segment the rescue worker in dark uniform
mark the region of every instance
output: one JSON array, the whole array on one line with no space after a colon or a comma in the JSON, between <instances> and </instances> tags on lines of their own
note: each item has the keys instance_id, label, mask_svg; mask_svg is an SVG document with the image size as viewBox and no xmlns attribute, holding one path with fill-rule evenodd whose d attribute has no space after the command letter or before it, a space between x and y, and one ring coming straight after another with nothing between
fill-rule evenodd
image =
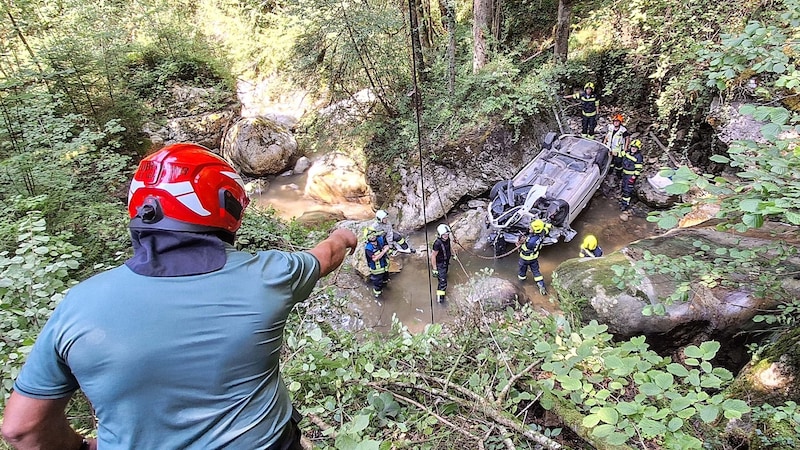
<instances>
[{"instance_id":1,"label":"rescue worker in dark uniform","mask_svg":"<svg viewBox=\"0 0 800 450\"><path fill-rule=\"evenodd\" d=\"M599 107L599 100L594 91L594 82L587 82L584 87L583 91L578 92L572 95L568 95L563 98L567 99L572 98L580 100L581 104L582 123L582 135L590 138L594 136L597 123L597 114Z\"/></svg>"},{"instance_id":2,"label":"rescue worker in dark uniform","mask_svg":"<svg viewBox=\"0 0 800 450\"><path fill-rule=\"evenodd\" d=\"M642 142L636 138L631 144L628 152L623 153L623 164L621 190L620 210L625 211L629 209L635 183L636 179L640 174L643 167L643 157L641 153Z\"/></svg>"},{"instance_id":3,"label":"rescue worker in dark uniform","mask_svg":"<svg viewBox=\"0 0 800 450\"><path fill-rule=\"evenodd\" d=\"M365 255L367 264L370 270L370 277L373 287L373 294L375 298L379 298L382 293L383 286L388 282L389 266L389 261L387 253L389 252L390 248L381 232L369 226L366 231L368 241L365 246Z\"/></svg>"},{"instance_id":4,"label":"rescue worker in dark uniform","mask_svg":"<svg viewBox=\"0 0 800 450\"><path fill-rule=\"evenodd\" d=\"M450 238L451 230L449 226L445 224L440 224L437 228L437 239L433 242L432 251L430 255L430 263L433 268L432 275L438 279L437 289L436 293L438 302L444 301L447 287L447 276L451 257L456 257L452 252Z\"/></svg>"},{"instance_id":5,"label":"rescue worker in dark uniform","mask_svg":"<svg viewBox=\"0 0 800 450\"><path fill-rule=\"evenodd\" d=\"M589 233L584 239L581 245L579 257L587 257L592 258L599 257L603 255L603 251L601 247L599 247L598 242L595 236Z\"/></svg>"},{"instance_id":6,"label":"rescue worker in dark uniform","mask_svg":"<svg viewBox=\"0 0 800 450\"><path fill-rule=\"evenodd\" d=\"M522 281L527 279L527 272L529 268L534 277L534 281L538 284L540 295L548 295L543 277L540 271L538 260L540 250L543 244L544 239L550 231L551 225L539 219L534 219L530 225L530 233L525 241L520 248L518 264L519 268L518 275L518 279Z\"/></svg>"}]
</instances>

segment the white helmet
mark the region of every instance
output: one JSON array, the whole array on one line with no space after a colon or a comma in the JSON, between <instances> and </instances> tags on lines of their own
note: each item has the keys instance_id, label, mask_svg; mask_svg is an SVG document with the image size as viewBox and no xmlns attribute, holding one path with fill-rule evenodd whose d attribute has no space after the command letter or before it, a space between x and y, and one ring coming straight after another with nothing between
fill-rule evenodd
<instances>
[{"instance_id":1,"label":"white helmet","mask_svg":"<svg viewBox=\"0 0 800 450\"><path fill-rule=\"evenodd\" d=\"M447 234L451 232L451 230L449 226L445 224L439 224L437 228L437 234L440 236Z\"/></svg>"},{"instance_id":2,"label":"white helmet","mask_svg":"<svg viewBox=\"0 0 800 450\"><path fill-rule=\"evenodd\" d=\"M376 213L376 219L380 221L388 217L388 213L384 210L378 210Z\"/></svg>"}]
</instances>

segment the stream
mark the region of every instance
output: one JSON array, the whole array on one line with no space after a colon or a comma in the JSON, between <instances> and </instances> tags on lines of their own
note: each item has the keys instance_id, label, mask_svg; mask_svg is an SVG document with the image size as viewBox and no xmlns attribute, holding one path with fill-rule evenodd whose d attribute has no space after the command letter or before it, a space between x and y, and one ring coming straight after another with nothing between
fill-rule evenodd
<instances>
[{"instance_id":1,"label":"stream","mask_svg":"<svg viewBox=\"0 0 800 450\"><path fill-rule=\"evenodd\" d=\"M436 238L435 227L440 222L433 222L427 228L409 233L409 242L417 250L417 254L398 254L392 258L392 266L401 270L392 274L390 283L386 286L380 302L372 298L370 282L363 280L363 287L352 291L350 297L364 327L386 332L391 326L392 317L396 316L412 333L421 332L427 324L452 321L454 317L448 301L437 303L435 299L436 281L430 274L427 250ZM636 240L656 234L656 225L634 215L627 215L625 221L614 198L607 198L599 191L571 225L578 233L573 240L544 247L539 254L540 269L549 287L552 272L561 262L578 256L582 239L588 233L594 234L606 255ZM374 218L374 212L369 205L350 204L328 205L318 203L304 196L305 174L275 177L266 191L252 197L257 204L270 204L281 217L288 220L309 211L322 211L339 213L352 220L365 220ZM471 243L463 243L464 247L454 244L453 248L459 258L451 263L448 279L448 294L457 286L468 282L470 276L489 268L495 276L517 282L517 252L496 260L490 248L483 253L474 250ZM534 309L555 312L559 309L553 290L546 296L541 296L530 274L523 287Z\"/></svg>"}]
</instances>

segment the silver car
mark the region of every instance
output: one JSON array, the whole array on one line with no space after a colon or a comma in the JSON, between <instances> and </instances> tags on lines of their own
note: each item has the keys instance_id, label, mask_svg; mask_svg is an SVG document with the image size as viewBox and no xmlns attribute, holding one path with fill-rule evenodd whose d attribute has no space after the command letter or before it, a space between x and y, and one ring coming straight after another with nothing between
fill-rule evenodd
<instances>
[{"instance_id":1,"label":"silver car","mask_svg":"<svg viewBox=\"0 0 800 450\"><path fill-rule=\"evenodd\" d=\"M544 137L542 151L511 179L498 182L491 190L487 214L488 239L498 253L506 250L506 243L516 246L529 231L530 223L537 218L549 223L553 226L544 241L545 246L562 240L568 242L577 234L569 225L586 206L603 181L609 170L611 161L609 148L601 142L575 135L559 135L550 132Z\"/></svg>"}]
</instances>

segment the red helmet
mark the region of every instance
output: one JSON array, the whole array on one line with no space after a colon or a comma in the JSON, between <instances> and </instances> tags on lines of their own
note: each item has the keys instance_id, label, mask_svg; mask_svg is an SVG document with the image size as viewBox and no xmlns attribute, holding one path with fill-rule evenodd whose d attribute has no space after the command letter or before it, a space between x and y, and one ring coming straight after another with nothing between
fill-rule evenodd
<instances>
[{"instance_id":1,"label":"red helmet","mask_svg":"<svg viewBox=\"0 0 800 450\"><path fill-rule=\"evenodd\" d=\"M143 159L140 163L131 183L128 196L128 210L131 220L129 226L138 229L142 228L193 232L226 231L233 235L241 225L243 213L249 202L242 179L225 160L199 145L187 143L180 143L167 146Z\"/></svg>"}]
</instances>

